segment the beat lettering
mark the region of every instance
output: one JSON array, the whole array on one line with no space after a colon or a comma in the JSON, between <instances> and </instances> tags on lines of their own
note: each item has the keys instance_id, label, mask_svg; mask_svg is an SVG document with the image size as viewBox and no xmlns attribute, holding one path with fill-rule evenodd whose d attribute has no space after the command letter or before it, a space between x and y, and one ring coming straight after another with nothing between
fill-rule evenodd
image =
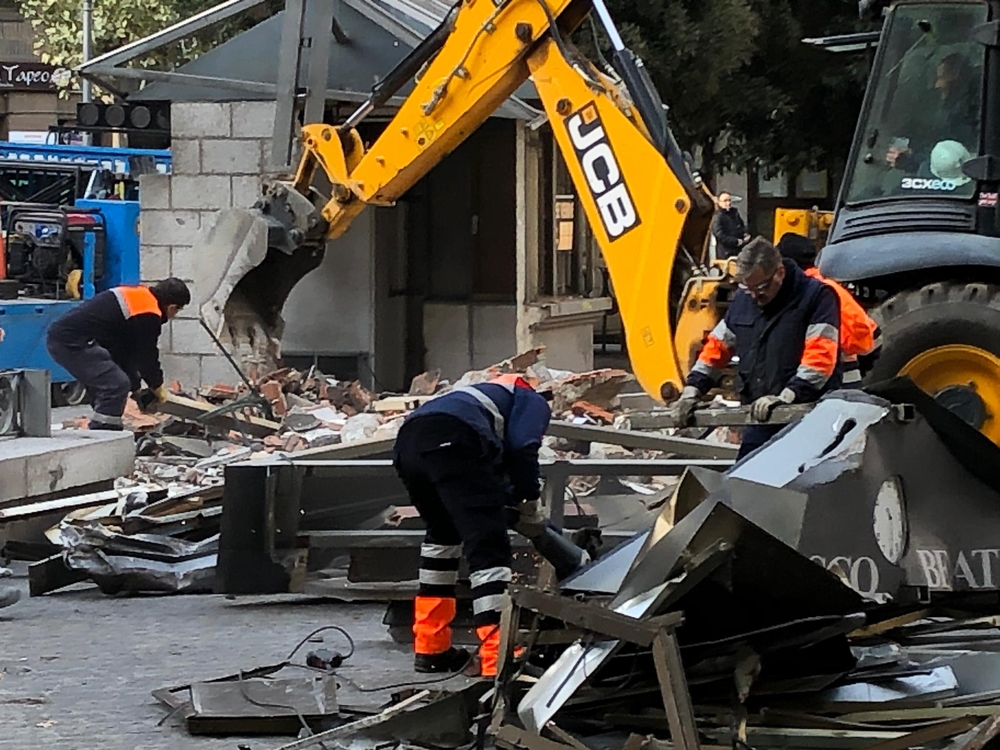
<instances>
[{"instance_id":1,"label":"beat lettering","mask_svg":"<svg viewBox=\"0 0 1000 750\"><path fill-rule=\"evenodd\" d=\"M916 550L919 562L924 574L926 585L932 589L945 589L951 587L946 585L947 575L946 568L938 568L939 559L932 550Z\"/></svg>"},{"instance_id":2,"label":"beat lettering","mask_svg":"<svg viewBox=\"0 0 1000 750\"><path fill-rule=\"evenodd\" d=\"M972 571L966 558L964 552L960 551L956 560L954 576L956 580L960 577L964 579L970 588L979 588Z\"/></svg>"},{"instance_id":3,"label":"beat lettering","mask_svg":"<svg viewBox=\"0 0 1000 750\"><path fill-rule=\"evenodd\" d=\"M983 573L983 588L991 588L994 586L992 566L990 559L991 554L1000 557L1000 549L982 549L971 551L972 556L981 555L981 561Z\"/></svg>"}]
</instances>

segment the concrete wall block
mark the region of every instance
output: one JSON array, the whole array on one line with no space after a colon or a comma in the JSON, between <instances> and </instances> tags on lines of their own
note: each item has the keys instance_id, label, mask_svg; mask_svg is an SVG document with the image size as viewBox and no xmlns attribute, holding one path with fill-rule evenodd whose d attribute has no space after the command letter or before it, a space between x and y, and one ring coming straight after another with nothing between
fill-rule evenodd
<instances>
[{"instance_id":1,"label":"concrete wall block","mask_svg":"<svg viewBox=\"0 0 1000 750\"><path fill-rule=\"evenodd\" d=\"M231 183L232 205L235 208L250 208L262 197L261 186L261 178L258 176L235 176L231 177Z\"/></svg>"},{"instance_id":2,"label":"concrete wall block","mask_svg":"<svg viewBox=\"0 0 1000 750\"><path fill-rule=\"evenodd\" d=\"M203 328L198 321L183 319L176 319L167 325L170 329L170 351L174 354L216 354L218 350L211 338Z\"/></svg>"},{"instance_id":3,"label":"concrete wall block","mask_svg":"<svg viewBox=\"0 0 1000 750\"><path fill-rule=\"evenodd\" d=\"M171 248L167 246L143 245L140 250L140 277L143 282L153 282L163 280L171 276Z\"/></svg>"},{"instance_id":4,"label":"concrete wall block","mask_svg":"<svg viewBox=\"0 0 1000 750\"><path fill-rule=\"evenodd\" d=\"M198 211L184 210L151 210L142 212L140 222L141 241L143 245L193 245L199 241L201 228L201 215Z\"/></svg>"},{"instance_id":5,"label":"concrete wall block","mask_svg":"<svg viewBox=\"0 0 1000 750\"><path fill-rule=\"evenodd\" d=\"M187 389L201 388L201 356L192 354L161 353L160 358L166 384L176 380L180 382L183 387Z\"/></svg>"},{"instance_id":6,"label":"concrete wall block","mask_svg":"<svg viewBox=\"0 0 1000 750\"><path fill-rule=\"evenodd\" d=\"M246 175L258 175L261 171L261 152L260 141L254 140L204 140L202 144L202 172L209 174Z\"/></svg>"},{"instance_id":7,"label":"concrete wall block","mask_svg":"<svg viewBox=\"0 0 1000 750\"><path fill-rule=\"evenodd\" d=\"M201 174L201 141L194 139L175 139L171 140L171 171L173 175L189 174Z\"/></svg>"},{"instance_id":8,"label":"concrete wall block","mask_svg":"<svg viewBox=\"0 0 1000 750\"><path fill-rule=\"evenodd\" d=\"M184 102L171 104L171 135L175 138L231 137L232 106L228 103L194 102Z\"/></svg>"},{"instance_id":9,"label":"concrete wall block","mask_svg":"<svg viewBox=\"0 0 1000 750\"><path fill-rule=\"evenodd\" d=\"M245 102L234 102L232 106L232 135L236 138L255 138L268 139L272 137L276 107L275 102L243 101Z\"/></svg>"},{"instance_id":10,"label":"concrete wall block","mask_svg":"<svg viewBox=\"0 0 1000 750\"><path fill-rule=\"evenodd\" d=\"M184 281L189 282L195 282L198 252L194 246L180 245L175 245L172 250L171 271L171 275Z\"/></svg>"},{"instance_id":11,"label":"concrete wall block","mask_svg":"<svg viewBox=\"0 0 1000 750\"><path fill-rule=\"evenodd\" d=\"M173 202L172 207L176 209L192 209L197 210L229 208L232 204L230 178L222 175L173 175L172 180L172 192Z\"/></svg>"},{"instance_id":12,"label":"concrete wall block","mask_svg":"<svg viewBox=\"0 0 1000 750\"><path fill-rule=\"evenodd\" d=\"M167 174L158 174L147 174L139 176L139 190L140 206L141 210L154 209L170 209L171 176Z\"/></svg>"},{"instance_id":13,"label":"concrete wall block","mask_svg":"<svg viewBox=\"0 0 1000 750\"><path fill-rule=\"evenodd\" d=\"M242 382L239 376L227 359L220 354L213 356L203 356L201 364L202 386L210 386L214 384L219 383L236 386Z\"/></svg>"}]
</instances>

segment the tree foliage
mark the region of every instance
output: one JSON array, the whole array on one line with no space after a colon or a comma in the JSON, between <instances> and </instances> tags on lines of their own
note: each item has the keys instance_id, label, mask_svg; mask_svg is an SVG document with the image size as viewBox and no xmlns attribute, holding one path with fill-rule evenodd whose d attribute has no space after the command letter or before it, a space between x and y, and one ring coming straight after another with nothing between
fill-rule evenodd
<instances>
[{"instance_id":1,"label":"tree foliage","mask_svg":"<svg viewBox=\"0 0 1000 750\"><path fill-rule=\"evenodd\" d=\"M847 155L863 92L868 63L857 55L837 55L802 44L801 38L859 31L856 4L842 0L610 0L611 8L626 41L643 60L669 109L670 123L679 141L687 148L701 147L707 173L759 163L794 173L806 167L836 167Z\"/></svg>"}]
</instances>

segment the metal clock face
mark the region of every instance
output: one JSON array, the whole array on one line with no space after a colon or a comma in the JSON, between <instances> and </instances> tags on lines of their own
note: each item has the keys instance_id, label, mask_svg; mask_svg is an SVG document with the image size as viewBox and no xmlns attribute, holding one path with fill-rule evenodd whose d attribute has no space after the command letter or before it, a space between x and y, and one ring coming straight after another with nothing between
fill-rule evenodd
<instances>
[{"instance_id":1,"label":"metal clock face","mask_svg":"<svg viewBox=\"0 0 1000 750\"><path fill-rule=\"evenodd\" d=\"M908 541L908 526L901 484L897 478L893 477L883 482L876 498L873 513L873 531L880 550L888 562L897 565L905 552Z\"/></svg>"}]
</instances>

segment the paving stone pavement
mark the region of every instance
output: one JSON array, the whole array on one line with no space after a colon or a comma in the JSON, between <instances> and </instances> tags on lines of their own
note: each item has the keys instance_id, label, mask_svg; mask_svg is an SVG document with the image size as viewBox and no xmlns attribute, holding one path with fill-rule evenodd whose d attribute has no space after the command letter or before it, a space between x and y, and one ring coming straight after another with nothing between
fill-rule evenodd
<instances>
[{"instance_id":1,"label":"paving stone pavement","mask_svg":"<svg viewBox=\"0 0 1000 750\"><path fill-rule=\"evenodd\" d=\"M153 689L211 678L281 661L301 638L319 626L337 624L350 631L357 644L357 653L340 672L361 686L374 687L417 679L408 647L393 643L381 622L385 605L306 601L285 597L228 599L218 596L106 597L92 587L28 599L26 579L19 577L2 581L22 588L22 601L0 612L0 748L63 750L195 750L236 749L241 742L256 750L269 750L292 738L190 737L177 717L158 727L167 711L149 695ZM358 694L345 685L339 697L345 702L377 705L388 693ZM327 632L323 646L345 650L346 646L336 633Z\"/></svg>"}]
</instances>

